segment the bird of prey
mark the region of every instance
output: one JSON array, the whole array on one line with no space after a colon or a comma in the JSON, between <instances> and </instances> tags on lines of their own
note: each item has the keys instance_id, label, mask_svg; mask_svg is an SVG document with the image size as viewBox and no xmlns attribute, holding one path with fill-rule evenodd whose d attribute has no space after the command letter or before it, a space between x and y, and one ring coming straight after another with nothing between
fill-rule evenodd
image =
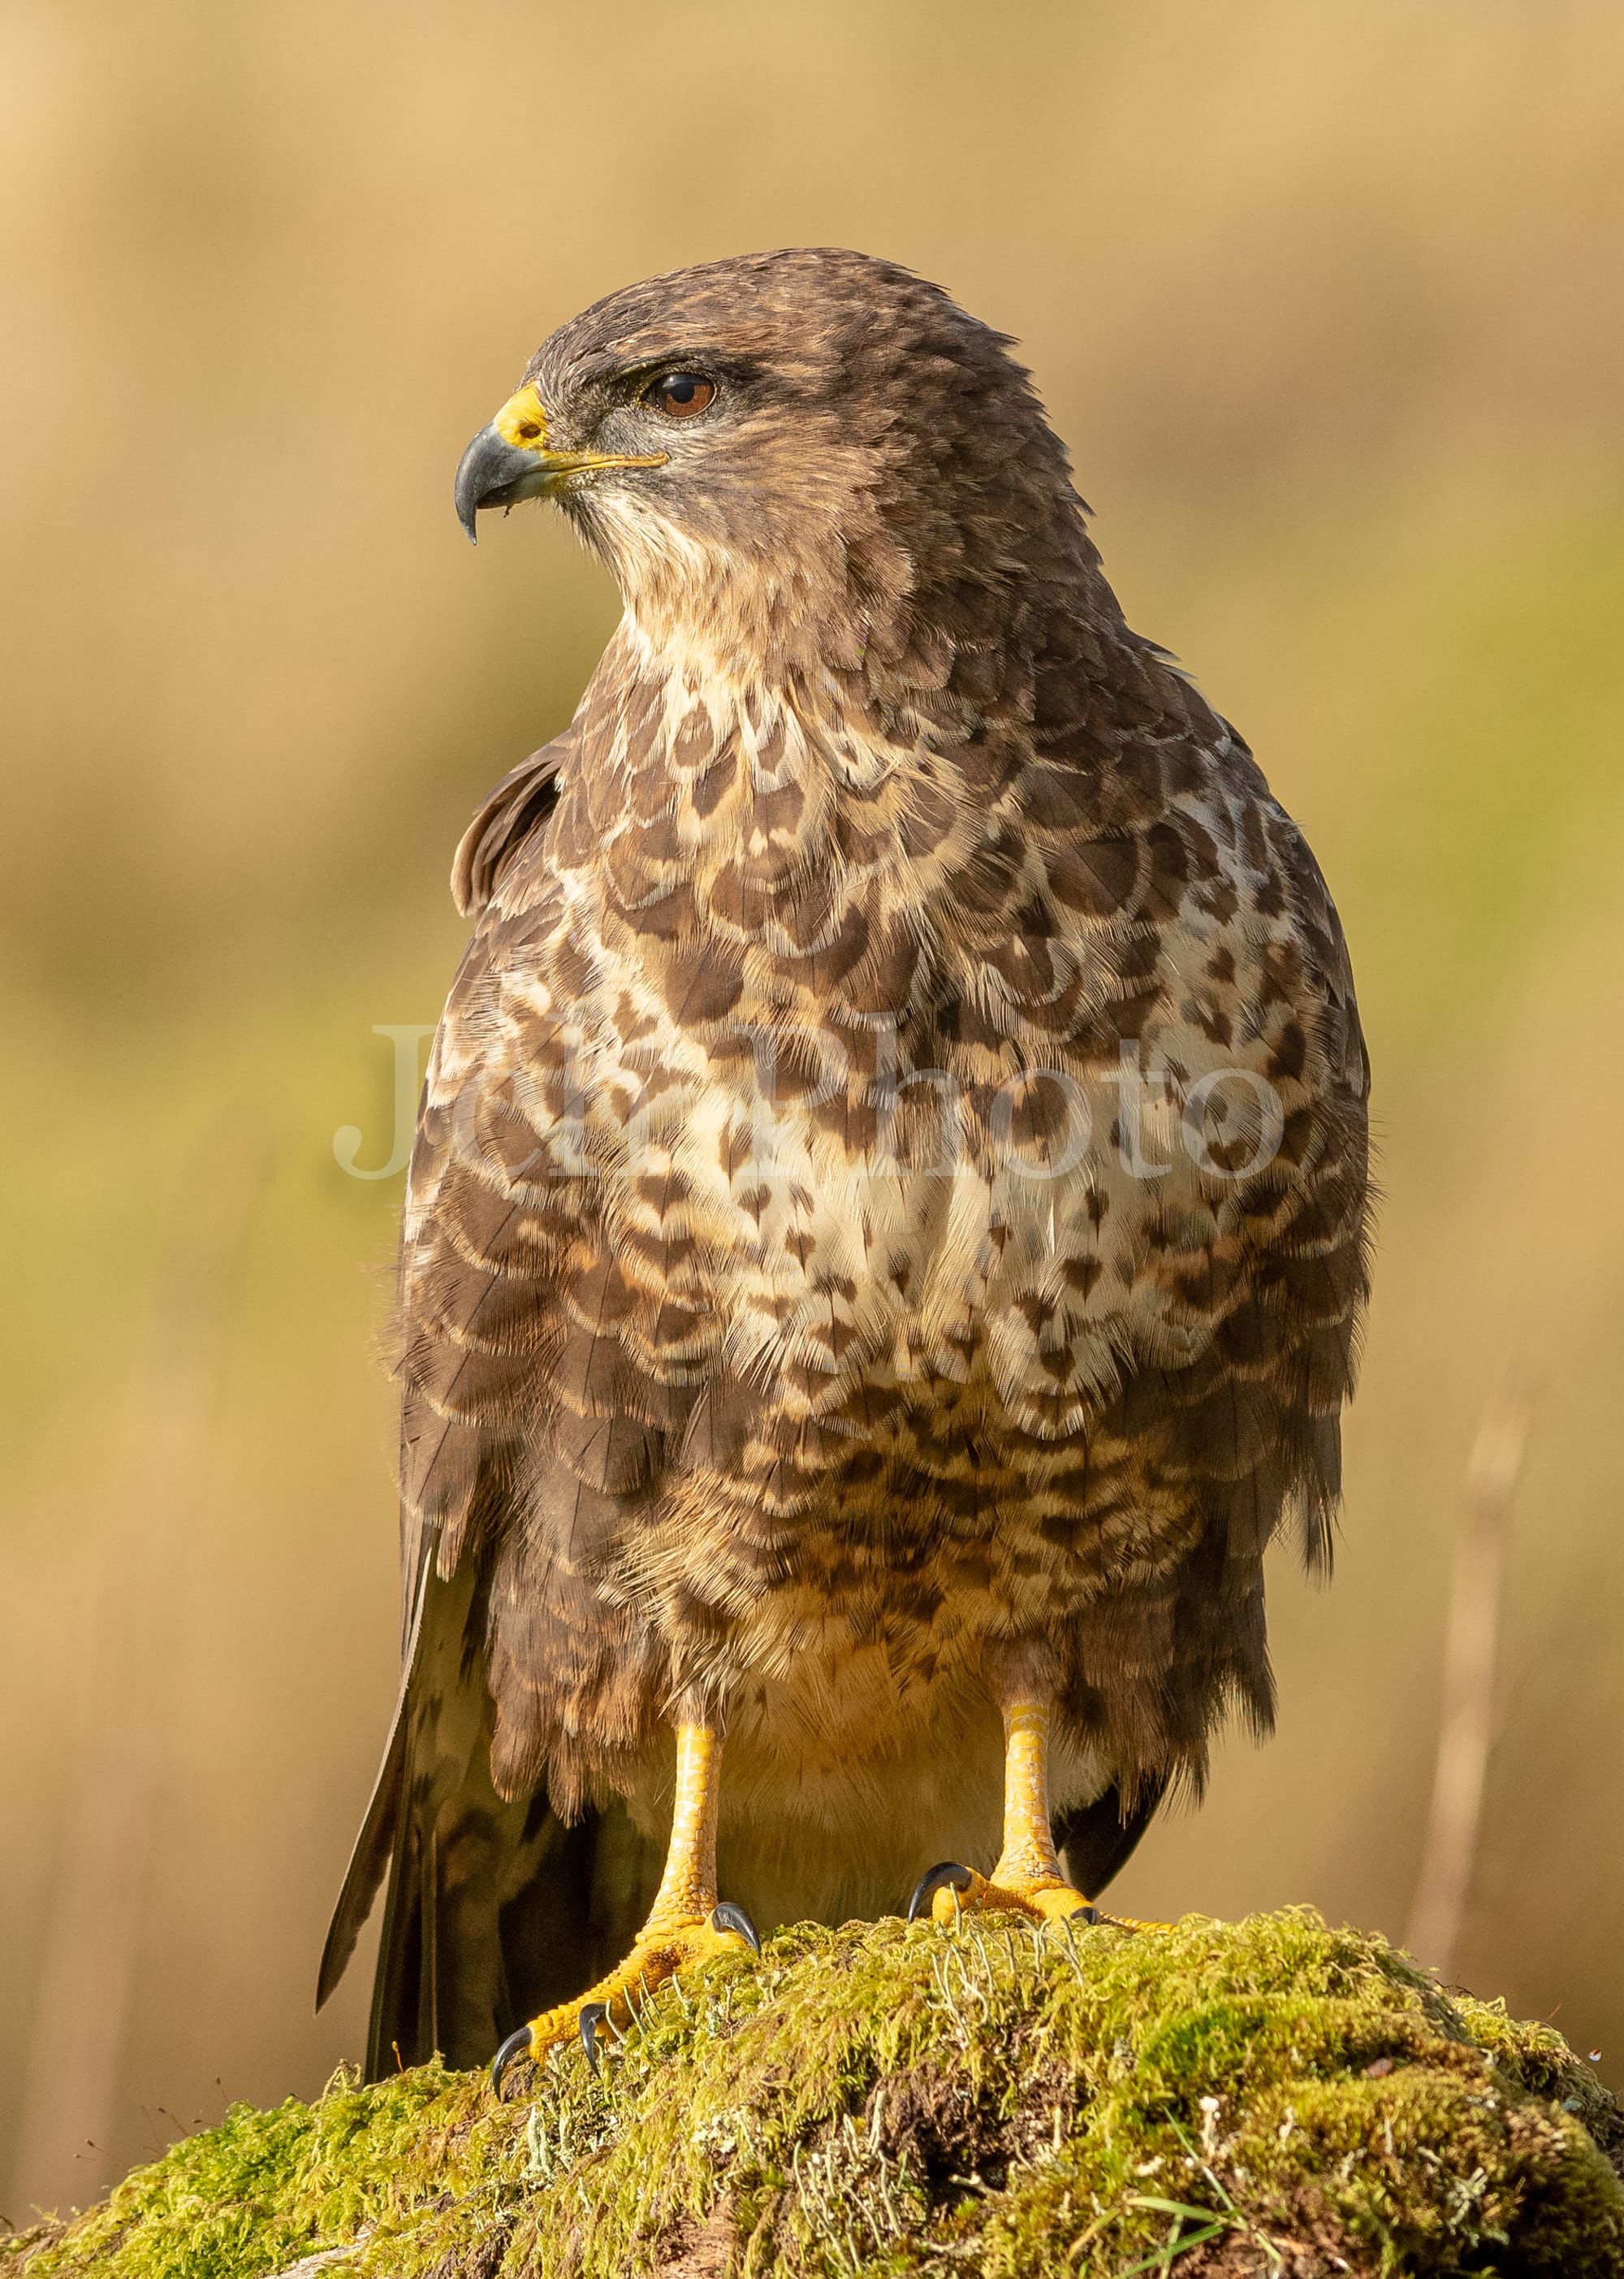
<instances>
[{"instance_id":1,"label":"bird of prey","mask_svg":"<svg viewBox=\"0 0 1624 2279\"><path fill-rule=\"evenodd\" d=\"M398 1276L405 1670L392 1737L323 1959L325 1997L387 1873L368 2064L530 2053L627 2015L627 1991L751 1938L759 1921L891 1911L928 1866L915 1904L1085 1917L1167 1791L1200 1788L1211 1732L1228 1707L1271 1724L1262 1554L1284 1522L1325 1562L1367 1270L1367 1064L1343 932L1316 863L1241 740L1162 648L1130 630L1102 572L1067 457L1009 341L904 268L847 250L793 249L723 259L622 289L555 332L459 467L459 516L547 496L615 572L625 609L568 729L496 787L457 850L454 891L474 931L434 1041L410 1172Z\"/></svg>"}]
</instances>

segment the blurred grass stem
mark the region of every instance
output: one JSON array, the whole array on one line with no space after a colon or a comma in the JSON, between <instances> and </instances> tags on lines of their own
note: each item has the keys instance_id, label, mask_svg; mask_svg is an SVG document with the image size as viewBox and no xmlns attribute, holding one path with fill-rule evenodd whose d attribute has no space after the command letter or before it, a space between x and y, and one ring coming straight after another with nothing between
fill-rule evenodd
<instances>
[{"instance_id":1,"label":"blurred grass stem","mask_svg":"<svg viewBox=\"0 0 1624 2279\"><path fill-rule=\"evenodd\" d=\"M1405 1945L1448 1980L1454 1968L1478 1845L1493 1728L1493 1696L1502 1577L1513 1497L1526 1447L1534 1397L1533 1373L1521 1362L1509 1370L1504 1385L1483 1412L1468 1464L1465 1507L1456 1552L1445 1636L1444 1700L1437 1758L1422 1860Z\"/></svg>"}]
</instances>

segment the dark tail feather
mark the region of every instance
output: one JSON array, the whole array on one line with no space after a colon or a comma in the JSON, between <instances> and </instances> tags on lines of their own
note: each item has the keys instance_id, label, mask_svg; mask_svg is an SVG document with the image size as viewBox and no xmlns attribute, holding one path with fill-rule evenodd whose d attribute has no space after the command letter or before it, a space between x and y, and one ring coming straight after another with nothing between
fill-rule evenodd
<instances>
[{"instance_id":1,"label":"dark tail feather","mask_svg":"<svg viewBox=\"0 0 1624 2279\"><path fill-rule=\"evenodd\" d=\"M319 2012L341 1982L395 1852L406 1791L410 1735L409 1713L424 1646L425 1621L432 1577L426 1558L419 1555L409 1629L404 1643L402 1676L384 1755L330 1922L318 1969L316 2008Z\"/></svg>"},{"instance_id":2,"label":"dark tail feather","mask_svg":"<svg viewBox=\"0 0 1624 2279\"><path fill-rule=\"evenodd\" d=\"M491 1709L484 1673L482 1593L473 1575L462 1570L448 1583L427 1567L422 1577L402 1685L388 1746L328 1933L318 1980L318 2003L329 1996L348 1963L387 1869L387 1884L369 2031L366 2078L374 2079L439 2053L453 2067L483 2065L513 2027L587 1986L630 1947L659 1882L663 1847L641 1836L617 1806L564 1827L541 1793L510 1801L497 1796L489 1776Z\"/></svg>"},{"instance_id":3,"label":"dark tail feather","mask_svg":"<svg viewBox=\"0 0 1624 2279\"><path fill-rule=\"evenodd\" d=\"M424 1630L433 1578L428 1562L428 1542L417 1557L417 1581L412 1591L412 1615L401 1659L401 1684L378 1772L337 1900L317 1973L317 2011L326 2003L346 1970L389 1864L405 1799L405 1776L410 1748L410 1707L424 1648ZM467 1615L467 1593L457 1593Z\"/></svg>"},{"instance_id":4,"label":"dark tail feather","mask_svg":"<svg viewBox=\"0 0 1624 2279\"><path fill-rule=\"evenodd\" d=\"M642 1838L618 1807L594 1813L566 1828L540 1793L526 1803L504 1804L483 1778L471 1778L455 1807L433 1826L414 1812L406 1821L392 1866L369 2030L367 2078L375 2079L440 2053L449 2066L466 2068L485 2064L511 2030L581 1991L628 1951L652 1901L662 1863L660 1847Z\"/></svg>"},{"instance_id":5,"label":"dark tail feather","mask_svg":"<svg viewBox=\"0 0 1624 2279\"><path fill-rule=\"evenodd\" d=\"M406 1760L405 1721L398 1708L383 1761L331 1921L318 1969L316 2009L321 2010L341 1980L389 1865L401 1813Z\"/></svg>"},{"instance_id":6,"label":"dark tail feather","mask_svg":"<svg viewBox=\"0 0 1624 2279\"><path fill-rule=\"evenodd\" d=\"M1142 1783L1133 1805L1124 1815L1120 1791L1114 1784L1092 1804L1061 1816L1055 1827L1055 1843L1062 1853L1069 1881L1091 1899L1097 1898L1130 1858L1161 1802L1167 1783L1159 1779L1153 1785Z\"/></svg>"}]
</instances>

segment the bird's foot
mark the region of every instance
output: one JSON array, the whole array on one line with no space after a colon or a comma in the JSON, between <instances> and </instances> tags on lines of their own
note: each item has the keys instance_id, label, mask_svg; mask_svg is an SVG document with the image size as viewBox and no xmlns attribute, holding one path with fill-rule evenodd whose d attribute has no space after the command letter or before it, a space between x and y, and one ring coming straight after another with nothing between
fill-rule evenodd
<instances>
[{"instance_id":1,"label":"bird's foot","mask_svg":"<svg viewBox=\"0 0 1624 2279\"><path fill-rule=\"evenodd\" d=\"M664 1979L718 1955L760 1949L760 1939L745 1909L725 1901L704 1914L647 1923L624 1962L581 1995L547 2012L508 2037L492 2062L492 2085L499 2098L507 2068L523 2057L539 2060L552 2047L578 2035L593 2070L598 2070L600 2045L606 2033L614 2037L634 2020L637 2004Z\"/></svg>"},{"instance_id":2,"label":"bird's foot","mask_svg":"<svg viewBox=\"0 0 1624 2279\"><path fill-rule=\"evenodd\" d=\"M1058 1876L1040 1875L1030 1876L995 1870L991 1880L956 1862L946 1861L931 1869L915 1888L909 1903L907 1920L914 1922L928 1912L938 1924L951 1925L961 1913L1008 1911L1038 1923L1056 1923L1067 1921L1108 1924L1138 1930L1165 1927L1138 1919L1109 1914Z\"/></svg>"}]
</instances>

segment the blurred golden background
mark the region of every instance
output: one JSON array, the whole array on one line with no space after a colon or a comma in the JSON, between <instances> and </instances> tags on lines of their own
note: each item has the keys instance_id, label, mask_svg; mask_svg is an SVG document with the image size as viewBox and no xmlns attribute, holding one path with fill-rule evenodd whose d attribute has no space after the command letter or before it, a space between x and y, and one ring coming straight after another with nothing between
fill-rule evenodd
<instances>
[{"instance_id":1,"label":"blurred golden background","mask_svg":"<svg viewBox=\"0 0 1624 2279\"><path fill-rule=\"evenodd\" d=\"M0 20L0 232L7 258L4 559L6 1049L0 1803L0 2209L77 2201L227 2099L309 2094L363 2038L365 1968L313 2020L314 1962L396 1683L390 1393L376 1357L401 1179L347 1177L333 1134L359 1125L364 1168L387 1159L394 1024L433 1022L463 934L444 886L451 848L479 795L563 723L617 609L607 579L540 511L494 525L472 555L449 507L456 457L555 323L632 278L748 247L842 242L910 263L1025 343L1132 622L1176 649L1245 734L1318 850L1347 921L1373 1049L1387 1203L1337 1587L1312 1593L1283 1559L1274 1589L1283 1720L1273 1746L1226 1748L1205 1811L1158 1827L1117 1891L1130 1909L1230 1913L1298 1899L1400 1935L1412 1904L1432 1774L1452 1551L1477 1420L1514 1362L1540 1384L1511 1530L1486 1814L1456 1970L1624 2071L1619 1382L1624 1375L1624 911L1618 888L1624 838L1624 18L1613 0L1037 0L497 6L490 0L10 0Z\"/></svg>"}]
</instances>

